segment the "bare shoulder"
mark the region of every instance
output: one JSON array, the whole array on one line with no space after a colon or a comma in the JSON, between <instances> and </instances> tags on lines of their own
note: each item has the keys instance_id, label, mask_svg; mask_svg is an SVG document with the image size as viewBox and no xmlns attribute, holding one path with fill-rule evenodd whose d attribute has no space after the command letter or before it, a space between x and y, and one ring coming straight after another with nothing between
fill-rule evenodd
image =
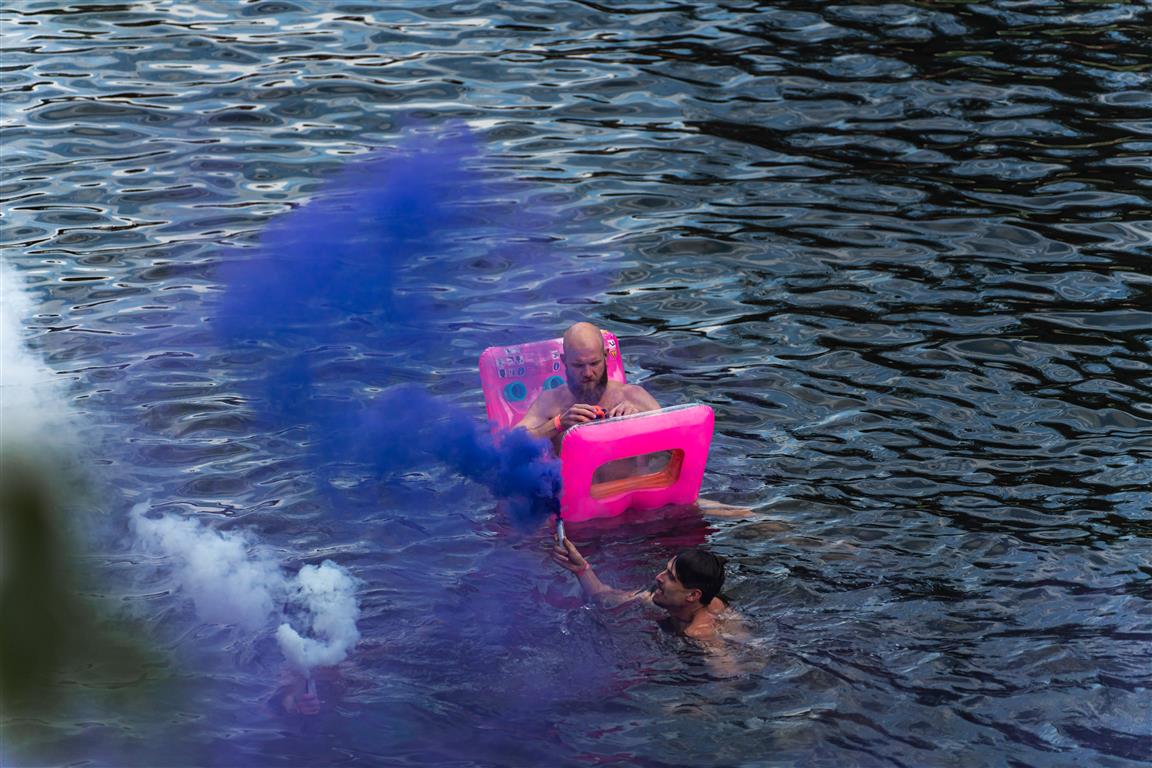
<instances>
[{"instance_id":1,"label":"bare shoulder","mask_svg":"<svg viewBox=\"0 0 1152 768\"><path fill-rule=\"evenodd\" d=\"M659 404L651 394L644 388L639 385L626 383L621 385L621 392L622 398L632 403L642 410L655 410L660 408Z\"/></svg>"},{"instance_id":2,"label":"bare shoulder","mask_svg":"<svg viewBox=\"0 0 1152 768\"><path fill-rule=\"evenodd\" d=\"M713 620L723 628L726 624L739 625L744 623L744 616L730 604L719 597L715 597L709 604L707 609Z\"/></svg>"},{"instance_id":3,"label":"bare shoulder","mask_svg":"<svg viewBox=\"0 0 1152 768\"><path fill-rule=\"evenodd\" d=\"M753 633L744 615L729 606L725 606L724 610L715 617L715 628L718 634L727 640L742 643L748 643L753 637Z\"/></svg>"},{"instance_id":4,"label":"bare shoulder","mask_svg":"<svg viewBox=\"0 0 1152 768\"><path fill-rule=\"evenodd\" d=\"M716 619L705 621L695 621L683 631L684 636L691 639L711 643L719 641L719 630Z\"/></svg>"},{"instance_id":5,"label":"bare shoulder","mask_svg":"<svg viewBox=\"0 0 1152 768\"><path fill-rule=\"evenodd\" d=\"M751 636L747 626L740 614L718 599L714 599L707 609L707 616L704 620L695 622L685 630L685 636L712 646L722 646L728 641L746 642Z\"/></svg>"}]
</instances>

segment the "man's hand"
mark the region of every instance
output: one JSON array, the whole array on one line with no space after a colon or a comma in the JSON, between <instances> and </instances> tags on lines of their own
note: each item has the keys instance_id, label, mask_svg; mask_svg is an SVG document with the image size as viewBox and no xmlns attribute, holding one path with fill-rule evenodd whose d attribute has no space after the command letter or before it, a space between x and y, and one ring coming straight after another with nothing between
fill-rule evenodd
<instances>
[{"instance_id":1,"label":"man's hand","mask_svg":"<svg viewBox=\"0 0 1152 768\"><path fill-rule=\"evenodd\" d=\"M282 706L284 711L291 714L304 715L311 716L319 714L321 710L321 702L317 695L311 693L304 692L300 693L289 693L285 695L282 701Z\"/></svg>"},{"instance_id":2,"label":"man's hand","mask_svg":"<svg viewBox=\"0 0 1152 768\"><path fill-rule=\"evenodd\" d=\"M631 415L642 412L635 405L628 401L621 401L608 410L608 418Z\"/></svg>"},{"instance_id":3,"label":"man's hand","mask_svg":"<svg viewBox=\"0 0 1152 768\"><path fill-rule=\"evenodd\" d=\"M552 551L552 558L557 564L575 574L578 574L586 569L589 564L572 543L566 537L561 543L553 546Z\"/></svg>"},{"instance_id":4,"label":"man's hand","mask_svg":"<svg viewBox=\"0 0 1152 768\"><path fill-rule=\"evenodd\" d=\"M319 714L321 707L321 702L317 695L313 693L304 693L295 697L295 704L297 713L310 716Z\"/></svg>"},{"instance_id":5,"label":"man's hand","mask_svg":"<svg viewBox=\"0 0 1152 768\"><path fill-rule=\"evenodd\" d=\"M587 423L596 420L597 417L596 406L578 403L573 405L560 415L560 422L561 430L565 431L576 425Z\"/></svg>"}]
</instances>

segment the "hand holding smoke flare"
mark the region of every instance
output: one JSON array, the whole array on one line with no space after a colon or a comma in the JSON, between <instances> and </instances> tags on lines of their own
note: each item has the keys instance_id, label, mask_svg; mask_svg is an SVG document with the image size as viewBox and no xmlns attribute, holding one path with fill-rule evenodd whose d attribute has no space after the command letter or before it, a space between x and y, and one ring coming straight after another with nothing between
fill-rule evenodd
<instances>
[{"instance_id":1,"label":"hand holding smoke flare","mask_svg":"<svg viewBox=\"0 0 1152 768\"><path fill-rule=\"evenodd\" d=\"M306 676L316 666L330 666L342 662L361 637L356 625L360 609L354 594L358 583L348 571L327 559L319 565L305 565L295 577L287 576L270 554L261 550L245 533L214 530L196 520L166 515L159 517L146 517L147 503L135 505L130 519L139 539L149 549L164 554L172 563L174 578L204 621L237 625L252 632L264 628L273 617L281 622L275 634L285 657Z\"/></svg>"}]
</instances>

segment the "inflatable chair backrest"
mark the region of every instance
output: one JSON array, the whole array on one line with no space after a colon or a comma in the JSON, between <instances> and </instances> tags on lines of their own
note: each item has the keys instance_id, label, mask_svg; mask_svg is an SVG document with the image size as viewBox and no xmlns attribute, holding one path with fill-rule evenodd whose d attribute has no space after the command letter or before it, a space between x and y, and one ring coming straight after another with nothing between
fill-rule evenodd
<instances>
[{"instance_id":1,"label":"inflatable chair backrest","mask_svg":"<svg viewBox=\"0 0 1152 768\"><path fill-rule=\"evenodd\" d=\"M541 391L565 385L565 368L561 358L563 347L562 338L512 345L488 347L480 356L479 367L489 422L494 433L509 428L519 422ZM606 349L607 376L611 380L625 382L625 377L617 337L610 332L602 331Z\"/></svg>"}]
</instances>

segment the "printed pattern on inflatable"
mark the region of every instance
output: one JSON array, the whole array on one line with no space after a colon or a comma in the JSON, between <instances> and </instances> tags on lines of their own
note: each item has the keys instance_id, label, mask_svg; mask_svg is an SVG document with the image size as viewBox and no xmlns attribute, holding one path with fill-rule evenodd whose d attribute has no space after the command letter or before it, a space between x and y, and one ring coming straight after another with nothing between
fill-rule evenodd
<instances>
[{"instance_id":1,"label":"printed pattern on inflatable","mask_svg":"<svg viewBox=\"0 0 1152 768\"><path fill-rule=\"evenodd\" d=\"M495 346L487 348L480 356L479 366L489 422L494 433L511 427L518 423L541 391L565 385L565 370L560 356L563 350L562 338L510 346ZM602 330L607 351L607 373L610 380L625 382L625 376L617 336Z\"/></svg>"}]
</instances>

